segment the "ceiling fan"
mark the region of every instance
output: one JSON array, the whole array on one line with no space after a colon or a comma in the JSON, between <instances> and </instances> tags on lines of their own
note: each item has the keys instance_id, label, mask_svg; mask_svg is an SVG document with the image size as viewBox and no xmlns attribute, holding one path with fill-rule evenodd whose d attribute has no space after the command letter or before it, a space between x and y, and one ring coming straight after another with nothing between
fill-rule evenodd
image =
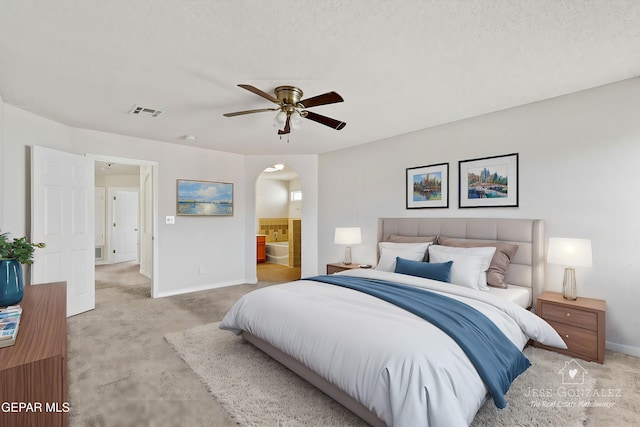
<instances>
[{"instance_id":1,"label":"ceiling fan","mask_svg":"<svg viewBox=\"0 0 640 427\"><path fill-rule=\"evenodd\" d=\"M278 107L249 110L223 114L226 117L230 117L261 112L272 111L278 111L275 120L281 128L277 131L279 135L289 134L292 128L295 129L301 125L303 117L337 130L341 130L346 126L345 122L337 120L306 110L306 108L335 103L344 101L342 97L337 93L333 91L309 98L301 100L303 93L301 89L293 86L279 86L274 89L275 97L253 86L245 84L239 84L238 86L264 98L278 105Z\"/></svg>"}]
</instances>

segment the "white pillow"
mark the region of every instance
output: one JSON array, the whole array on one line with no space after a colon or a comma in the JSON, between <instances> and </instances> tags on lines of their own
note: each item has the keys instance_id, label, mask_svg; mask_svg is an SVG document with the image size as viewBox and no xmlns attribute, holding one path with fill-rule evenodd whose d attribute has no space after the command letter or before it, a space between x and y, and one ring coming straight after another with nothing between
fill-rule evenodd
<instances>
[{"instance_id":1,"label":"white pillow","mask_svg":"<svg viewBox=\"0 0 640 427\"><path fill-rule=\"evenodd\" d=\"M403 251L419 252L421 251L424 255L431 244L432 246L432 242L410 243L383 242L379 242L380 253L384 247L385 248Z\"/></svg>"},{"instance_id":2,"label":"white pillow","mask_svg":"<svg viewBox=\"0 0 640 427\"><path fill-rule=\"evenodd\" d=\"M428 248L429 254L429 262L438 263L453 261L451 272L450 283L460 285L474 289L488 290L486 271L489 267L496 249L495 247L462 248L437 245L433 245Z\"/></svg>"},{"instance_id":3,"label":"white pillow","mask_svg":"<svg viewBox=\"0 0 640 427\"><path fill-rule=\"evenodd\" d=\"M416 261L422 261L424 257L424 252L418 251L412 251L400 250L382 247L381 250L381 254L376 270L383 271L394 272L396 264L396 257Z\"/></svg>"}]
</instances>

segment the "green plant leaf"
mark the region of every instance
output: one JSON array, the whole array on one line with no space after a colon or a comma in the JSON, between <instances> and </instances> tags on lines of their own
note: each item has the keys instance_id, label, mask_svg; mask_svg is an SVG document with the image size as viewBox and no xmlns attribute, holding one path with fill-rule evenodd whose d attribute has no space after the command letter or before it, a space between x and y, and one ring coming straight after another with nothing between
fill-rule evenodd
<instances>
[{"instance_id":1,"label":"green plant leaf","mask_svg":"<svg viewBox=\"0 0 640 427\"><path fill-rule=\"evenodd\" d=\"M10 233L4 233L0 234L0 258L9 259L15 259L22 264L33 264L33 254L36 248L41 248L45 247L45 243L32 243L27 241L26 237L23 237L11 240L10 237Z\"/></svg>"}]
</instances>

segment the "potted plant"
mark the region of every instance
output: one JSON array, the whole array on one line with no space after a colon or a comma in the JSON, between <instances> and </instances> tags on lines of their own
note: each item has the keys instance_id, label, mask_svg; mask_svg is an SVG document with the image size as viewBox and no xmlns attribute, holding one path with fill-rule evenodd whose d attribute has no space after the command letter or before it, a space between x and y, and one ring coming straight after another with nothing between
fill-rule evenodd
<instances>
[{"instance_id":1,"label":"potted plant","mask_svg":"<svg viewBox=\"0 0 640 427\"><path fill-rule=\"evenodd\" d=\"M0 307L17 304L22 300L24 290L21 264L27 264L29 265L33 263L33 254L36 248L41 248L45 247L45 243L31 243L24 237L15 239L11 239L9 233L0 233Z\"/></svg>"}]
</instances>

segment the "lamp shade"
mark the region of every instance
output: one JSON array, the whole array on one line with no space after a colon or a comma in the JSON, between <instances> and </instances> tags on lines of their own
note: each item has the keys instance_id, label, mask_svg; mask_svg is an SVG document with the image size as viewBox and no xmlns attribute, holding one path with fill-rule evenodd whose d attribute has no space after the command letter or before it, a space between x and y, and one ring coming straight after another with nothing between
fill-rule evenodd
<instances>
[{"instance_id":1,"label":"lamp shade","mask_svg":"<svg viewBox=\"0 0 640 427\"><path fill-rule=\"evenodd\" d=\"M335 234L334 243L339 244L351 245L352 244L358 244L362 242L361 235L361 231L360 227L337 227L335 230Z\"/></svg>"},{"instance_id":2,"label":"lamp shade","mask_svg":"<svg viewBox=\"0 0 640 427\"><path fill-rule=\"evenodd\" d=\"M587 239L561 238L550 238L547 259L549 263L573 267L592 267L592 258L591 241Z\"/></svg>"}]
</instances>

